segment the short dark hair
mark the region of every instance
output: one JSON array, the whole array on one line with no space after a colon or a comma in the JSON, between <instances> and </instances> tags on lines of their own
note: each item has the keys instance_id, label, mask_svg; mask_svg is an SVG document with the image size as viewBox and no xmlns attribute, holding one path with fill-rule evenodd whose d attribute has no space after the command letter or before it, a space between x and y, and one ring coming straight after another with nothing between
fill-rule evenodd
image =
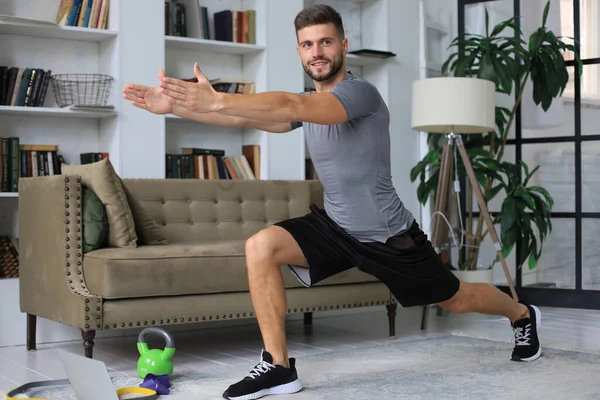
<instances>
[{"instance_id":1,"label":"short dark hair","mask_svg":"<svg viewBox=\"0 0 600 400\"><path fill-rule=\"evenodd\" d=\"M343 40L345 35L341 16L334 8L328 5L320 4L315 4L304 9L297 15L294 21L296 32L306 27L314 25L332 23Z\"/></svg>"}]
</instances>

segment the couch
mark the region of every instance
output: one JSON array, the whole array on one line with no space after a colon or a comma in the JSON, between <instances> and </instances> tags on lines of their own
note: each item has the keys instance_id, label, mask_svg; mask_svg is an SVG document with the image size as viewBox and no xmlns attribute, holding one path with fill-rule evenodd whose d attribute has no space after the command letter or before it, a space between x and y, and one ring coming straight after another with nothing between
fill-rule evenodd
<instances>
[{"instance_id":1,"label":"couch","mask_svg":"<svg viewBox=\"0 0 600 400\"><path fill-rule=\"evenodd\" d=\"M19 188L20 274L20 308L27 316L27 348L32 351L36 346L36 318L40 317L81 329L85 356L92 358L95 333L102 330L139 329L216 321L255 318L248 288L244 252L246 238L277 221L307 213L311 203L323 207L323 192L319 181L215 180L168 179L122 179L112 176L121 185L120 202L138 210L132 214L114 214L108 226L112 240L85 252L84 191L92 188L99 194L105 190L98 182L98 171L84 170L87 166L73 166L72 170L64 167L61 175L21 178ZM379 305L387 307L390 337L394 337L397 304L387 287L371 276L354 269L338 275L309 288L303 286L287 268L282 267L287 292L288 314L303 313L305 324L311 324L312 312ZM114 227L128 220L136 224L131 241L115 238ZM140 209L160 239L149 241L139 216ZM105 209L114 211L118 198L110 199L102 194Z\"/></svg>"}]
</instances>

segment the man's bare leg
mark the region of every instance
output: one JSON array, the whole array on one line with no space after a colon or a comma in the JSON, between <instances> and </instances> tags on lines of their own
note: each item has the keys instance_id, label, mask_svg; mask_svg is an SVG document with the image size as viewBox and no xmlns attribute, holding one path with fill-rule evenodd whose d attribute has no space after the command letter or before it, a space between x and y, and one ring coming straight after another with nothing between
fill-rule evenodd
<instances>
[{"instance_id":1,"label":"man's bare leg","mask_svg":"<svg viewBox=\"0 0 600 400\"><path fill-rule=\"evenodd\" d=\"M287 307L287 301L281 268L282 265L290 264L300 266L308 267L307 262L299 246L290 234L283 228L276 226L271 226L250 237L246 243L246 257L250 292L266 351L272 355L274 365L289 367L285 330L285 318Z\"/></svg>"},{"instance_id":2,"label":"man's bare leg","mask_svg":"<svg viewBox=\"0 0 600 400\"><path fill-rule=\"evenodd\" d=\"M449 300L438 304L453 313L469 313L473 312L491 315L501 315L506 316L512 324L518 320L529 316L528 308L523 304L517 302L511 297L494 286L490 284L482 283L471 283L461 282L459 292Z\"/></svg>"},{"instance_id":3,"label":"man's bare leg","mask_svg":"<svg viewBox=\"0 0 600 400\"><path fill-rule=\"evenodd\" d=\"M539 309L532 305L526 305L516 301L511 297L490 284L461 282L459 290L450 300L438 304L454 313L464 313L475 312L490 315L504 315L510 320L513 331L515 345L510 359L514 361L533 361L540 357L542 350L538 335L541 324L541 314Z\"/></svg>"}]
</instances>

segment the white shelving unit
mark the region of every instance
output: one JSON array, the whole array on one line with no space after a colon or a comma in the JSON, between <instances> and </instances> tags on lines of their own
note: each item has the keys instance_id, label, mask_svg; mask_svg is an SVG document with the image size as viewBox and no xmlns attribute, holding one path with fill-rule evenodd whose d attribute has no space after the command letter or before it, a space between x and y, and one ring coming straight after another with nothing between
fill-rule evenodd
<instances>
[{"instance_id":1,"label":"white shelving unit","mask_svg":"<svg viewBox=\"0 0 600 400\"><path fill-rule=\"evenodd\" d=\"M79 164L79 153L108 151L117 170L122 170L122 157L124 150L121 145L123 133L122 115L120 102L116 92L121 85L124 71L121 54L123 45L119 30L120 21L127 11L122 0L111 0L108 21L108 29L94 29L58 26L54 23L60 0L7 0L0 3L0 64L8 67L37 68L51 71L52 75L74 73L106 74L114 77L109 104L115 105L114 110L105 111L83 110L74 111L67 107L61 108L57 106L52 86L50 82L43 107L24 107L0 106L0 137L19 137L20 144L46 144L59 145L61 154L68 163ZM25 332L25 316L19 311L19 278L0 279L0 346L23 343ZM18 237L18 193L0 193L0 234ZM70 329L48 321L41 321L41 340L54 340L76 338L76 334Z\"/></svg>"},{"instance_id":2,"label":"white shelving unit","mask_svg":"<svg viewBox=\"0 0 600 400\"><path fill-rule=\"evenodd\" d=\"M165 38L166 49L172 49L189 50L201 52L205 52L220 53L238 55L257 53L263 52L266 48L264 45L259 45L242 43L228 42L221 42L213 40L182 37L167 36Z\"/></svg>"},{"instance_id":3,"label":"white shelving unit","mask_svg":"<svg viewBox=\"0 0 600 400\"><path fill-rule=\"evenodd\" d=\"M194 78L193 66L196 61L208 79L242 79L254 82L256 86L256 93L274 89L268 85L267 71L269 67L267 60L267 49L269 44L268 29L269 25L268 14L270 10L287 6L263 0L201 0L200 4L207 7L210 37L215 39L214 13L224 10L256 10L256 44L251 44L202 39L188 21L188 32L192 34L196 33L199 37L182 37L164 36L165 55L164 62L166 75L182 78ZM195 147L225 150L225 155L238 155L242 153L242 146L248 144L260 145L261 152L261 179L272 179L268 169L269 147L269 133L248 129L210 126L167 115L165 119L165 143L166 153L181 153L181 147ZM194 9L191 3L198 0L177 0L186 6L186 12ZM293 8L293 1L286 7Z\"/></svg>"},{"instance_id":4,"label":"white shelving unit","mask_svg":"<svg viewBox=\"0 0 600 400\"><path fill-rule=\"evenodd\" d=\"M47 107L22 107L0 106L0 115L30 117L47 117L70 118L81 118L94 119L111 118L117 116L117 113L113 111L95 111L91 110L81 111L74 111L67 108Z\"/></svg>"},{"instance_id":5,"label":"white shelving unit","mask_svg":"<svg viewBox=\"0 0 600 400\"><path fill-rule=\"evenodd\" d=\"M305 148L302 128L286 134L273 134L257 130L210 126L167 115L156 115L134 107L122 98L121 89L128 83L158 86L158 72L162 67L170 77L193 78L193 64L197 61L208 79L223 78L254 80L257 92L278 90L296 93L304 91L305 75L297 53L293 19L311 0L199 0L199 4L208 7L211 38L214 38L213 14L221 10L256 10L256 44L222 42L194 37L165 36L164 2L143 0L111 0L107 30L55 26L47 21L54 21L60 0L3 0L0 4L0 13L27 19L0 18L0 65L43 68L53 73L89 73L108 74L114 78L109 103L115 107L112 111L74 111L57 107L51 86L43 108L0 107L0 137L19 136L21 144L57 144L67 163L79 164L79 154L85 152L108 152L118 174L124 178L165 178L165 153L180 153L183 146L224 149L228 155L241 154L241 145L258 144L261 149L261 179L305 179ZM410 86L418 76L419 63L417 34L419 26L418 4L393 0L336 0L327 2L340 11L347 27L351 51L363 48L394 52L398 57L386 59L352 55L347 56L347 67L378 86L391 111L392 167L394 183L408 208L416 210L418 206L407 172L417 161L418 136L410 128ZM0 346L25 343L25 318L19 311L18 279L0 279ZM18 237L18 194L0 192L0 233ZM38 324L38 341L79 340L79 332L41 320ZM197 0L179 0L186 5Z\"/></svg>"},{"instance_id":6,"label":"white shelving unit","mask_svg":"<svg viewBox=\"0 0 600 400\"><path fill-rule=\"evenodd\" d=\"M0 34L5 35L12 35L38 37L52 38L82 41L99 42L109 38L113 38L119 35L117 31L110 29L97 29L61 26L45 21L41 21L37 22L33 20L29 22L7 18L2 20L0 17Z\"/></svg>"}]
</instances>

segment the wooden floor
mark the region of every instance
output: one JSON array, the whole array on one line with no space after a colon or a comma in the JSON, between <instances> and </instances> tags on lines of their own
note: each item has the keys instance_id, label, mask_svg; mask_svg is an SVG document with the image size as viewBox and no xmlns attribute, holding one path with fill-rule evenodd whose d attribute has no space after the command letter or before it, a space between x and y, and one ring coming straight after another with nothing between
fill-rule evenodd
<instances>
[{"instance_id":1,"label":"wooden floor","mask_svg":"<svg viewBox=\"0 0 600 400\"><path fill-rule=\"evenodd\" d=\"M384 306L346 315L337 315L326 312L315 314L312 326L306 328L301 320L287 322L287 328L289 352L290 356L334 351L340 348L357 348L381 341L389 341L386 315ZM262 344L257 326L252 324L235 327L224 327L174 333L177 351L175 362L177 367L183 370L196 370L224 364L233 365L247 365L249 369L258 361ZM398 309L397 324L397 340L422 336L452 333L507 342L507 358L512 348L512 329L505 318L474 314L437 316L434 309L431 313L427 331L420 331L421 308ZM57 355L59 349L82 354L83 349L80 342L64 342L66 343L39 344L37 351L29 352L22 346L0 348L0 394L28 382L66 377ZM600 311L542 308L542 329L539 335L543 346L579 351L600 353ZM105 362L108 369L114 373L135 376L137 357L135 333L128 337L97 339L94 357ZM160 340L149 339L150 346L160 346Z\"/></svg>"}]
</instances>

